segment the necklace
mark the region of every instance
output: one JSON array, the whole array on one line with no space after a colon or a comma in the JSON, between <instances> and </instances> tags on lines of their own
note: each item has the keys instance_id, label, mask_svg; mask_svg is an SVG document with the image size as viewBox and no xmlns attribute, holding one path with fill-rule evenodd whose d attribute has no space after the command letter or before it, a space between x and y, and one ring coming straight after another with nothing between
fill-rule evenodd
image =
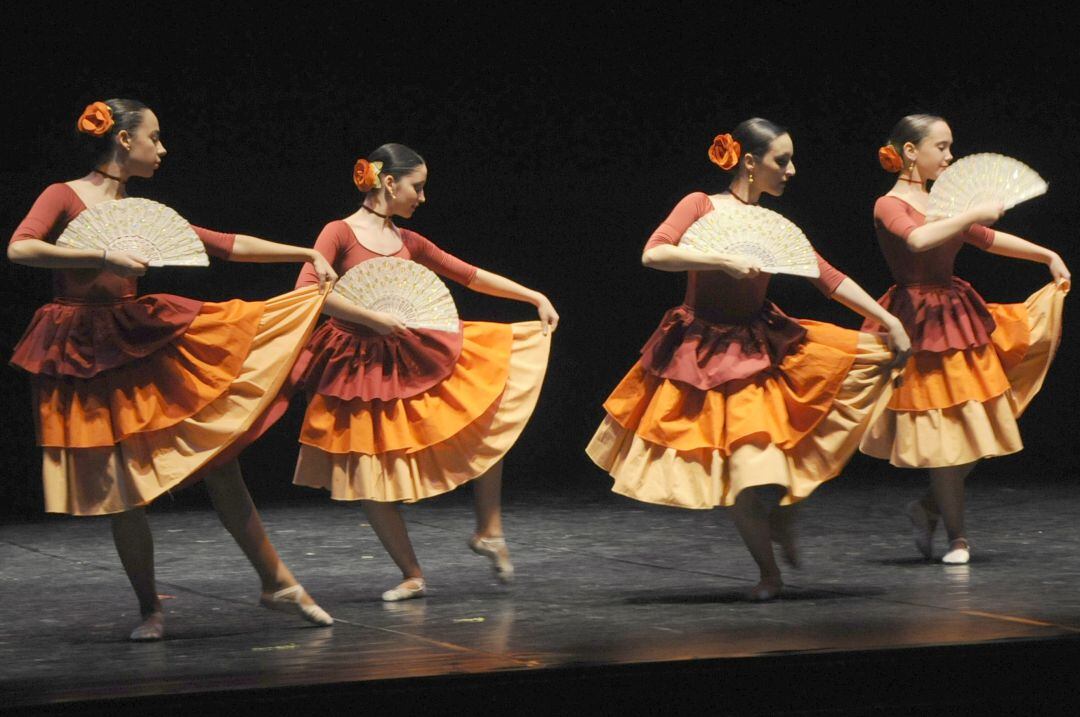
<instances>
[{"instance_id":1,"label":"necklace","mask_svg":"<svg viewBox=\"0 0 1080 717\"><path fill-rule=\"evenodd\" d=\"M126 183L126 180L116 176L107 173L99 169L95 168L91 171L102 176L116 181L122 185Z\"/></svg>"},{"instance_id":2,"label":"necklace","mask_svg":"<svg viewBox=\"0 0 1080 717\"><path fill-rule=\"evenodd\" d=\"M364 204L365 205L361 205L361 209L362 209L381 218L386 219L390 219L389 215L378 212Z\"/></svg>"},{"instance_id":3,"label":"necklace","mask_svg":"<svg viewBox=\"0 0 1080 717\"><path fill-rule=\"evenodd\" d=\"M753 206L751 203L739 197L736 193L729 189L728 192L731 196L744 205Z\"/></svg>"},{"instance_id":4,"label":"necklace","mask_svg":"<svg viewBox=\"0 0 1080 717\"><path fill-rule=\"evenodd\" d=\"M924 184L923 180L916 180L909 177L898 176L898 180L901 181L906 182L910 184L915 184L922 185Z\"/></svg>"}]
</instances>

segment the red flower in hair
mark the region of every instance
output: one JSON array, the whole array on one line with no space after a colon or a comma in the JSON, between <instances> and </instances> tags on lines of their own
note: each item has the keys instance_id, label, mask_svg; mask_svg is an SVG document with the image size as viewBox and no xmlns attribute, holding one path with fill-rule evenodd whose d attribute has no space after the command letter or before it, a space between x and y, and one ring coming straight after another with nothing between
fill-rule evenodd
<instances>
[{"instance_id":1,"label":"red flower in hair","mask_svg":"<svg viewBox=\"0 0 1080 717\"><path fill-rule=\"evenodd\" d=\"M105 102L97 101L87 106L77 121L77 127L79 131L97 137L105 135L113 126L115 122L110 108Z\"/></svg>"},{"instance_id":2,"label":"red flower in hair","mask_svg":"<svg viewBox=\"0 0 1080 717\"><path fill-rule=\"evenodd\" d=\"M887 144L878 149L878 156L879 162L884 170L891 173L899 173L903 168L903 162L897 150L891 144Z\"/></svg>"},{"instance_id":3,"label":"red flower in hair","mask_svg":"<svg viewBox=\"0 0 1080 717\"><path fill-rule=\"evenodd\" d=\"M742 154L741 146L739 142L733 138L731 134L725 133L716 136L708 152L710 160L725 170L729 170L736 166L741 158Z\"/></svg>"},{"instance_id":4,"label":"red flower in hair","mask_svg":"<svg viewBox=\"0 0 1080 717\"><path fill-rule=\"evenodd\" d=\"M358 190L365 193L373 189L381 186L379 175L382 169L383 163L378 161L373 163L363 158L359 158L354 167L353 181Z\"/></svg>"}]
</instances>

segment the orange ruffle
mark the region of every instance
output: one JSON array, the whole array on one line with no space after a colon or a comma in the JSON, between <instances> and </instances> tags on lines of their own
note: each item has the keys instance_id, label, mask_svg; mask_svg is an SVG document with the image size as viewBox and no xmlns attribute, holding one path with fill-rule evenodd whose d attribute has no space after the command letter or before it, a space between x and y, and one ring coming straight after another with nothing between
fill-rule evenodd
<instances>
[{"instance_id":1,"label":"orange ruffle","mask_svg":"<svg viewBox=\"0 0 1080 717\"><path fill-rule=\"evenodd\" d=\"M507 381L514 332L510 325L484 322L463 322L463 348L451 374L431 389L407 398L384 401L355 399L345 400L319 394L313 396L308 406L300 436L300 443L334 454L357 453L373 455L393 451L415 452L447 440L484 414L503 392Z\"/></svg>"},{"instance_id":2,"label":"orange ruffle","mask_svg":"<svg viewBox=\"0 0 1080 717\"><path fill-rule=\"evenodd\" d=\"M966 350L947 351L942 353L918 352L910 357L904 369L902 385L894 392L888 408L895 411L922 411L954 407L970 401L984 402L1001 395L1010 389L1010 382L1005 372L1022 361L1030 346L1029 314L1025 304L987 304L996 324L990 344Z\"/></svg>"},{"instance_id":3,"label":"orange ruffle","mask_svg":"<svg viewBox=\"0 0 1080 717\"><path fill-rule=\"evenodd\" d=\"M766 370L744 381L732 381L705 392L679 382L659 378L646 373L639 361L604 403L605 410L619 424L652 444L683 451L712 447L727 456L742 444L752 442L771 443L785 450L793 447L825 417L854 361L859 333L820 322L798 321L807 331L806 341L794 352L785 357L776 370Z\"/></svg>"},{"instance_id":4,"label":"orange ruffle","mask_svg":"<svg viewBox=\"0 0 1080 717\"><path fill-rule=\"evenodd\" d=\"M135 434L168 428L195 414L224 392L240 372L264 309L264 303L234 300L220 303L205 303L182 337L147 357L87 379L59 378L37 375L33 380L37 406L38 445L50 447L83 448L111 446Z\"/></svg>"}]
</instances>

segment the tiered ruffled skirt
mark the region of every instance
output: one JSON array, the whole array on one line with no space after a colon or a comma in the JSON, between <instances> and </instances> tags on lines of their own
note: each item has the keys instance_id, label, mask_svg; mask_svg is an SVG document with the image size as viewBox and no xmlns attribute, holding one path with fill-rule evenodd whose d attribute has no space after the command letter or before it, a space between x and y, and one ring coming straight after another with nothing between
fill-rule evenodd
<instances>
[{"instance_id":1,"label":"tiered ruffled skirt","mask_svg":"<svg viewBox=\"0 0 1080 717\"><path fill-rule=\"evenodd\" d=\"M1040 389L1060 341L1064 298L1067 288L1049 284L1018 304L986 304L970 285L956 277L949 286L894 286L879 302L902 320L913 340L913 354L904 369L902 386L894 392L886 409L867 431L860 447L863 452L906 468L927 468L963 465L984 458L1015 453L1023 448L1016 420ZM875 328L870 322L864 328Z\"/></svg>"},{"instance_id":2,"label":"tiered ruffled skirt","mask_svg":"<svg viewBox=\"0 0 1080 717\"><path fill-rule=\"evenodd\" d=\"M207 466L247 430L278 393L320 314L323 297L314 286L260 302L205 303L168 295L154 295L98 303L60 299L39 309L13 354L12 363L32 374L37 438L44 451L43 471L45 507L48 512L88 515L112 514L148 504L165 492L197 480L199 470Z\"/></svg>"},{"instance_id":3,"label":"tiered ruffled skirt","mask_svg":"<svg viewBox=\"0 0 1080 717\"><path fill-rule=\"evenodd\" d=\"M824 323L791 319L769 303L750 323L736 325L716 324L697 319L687 306L670 310L635 365L603 405L607 414L586 450L591 459L614 478L613 491L644 502L699 509L733 505L738 494L747 487L775 484L786 489L782 504L792 504L808 496L820 484L837 475L858 446L861 436L890 387L889 350L880 336L848 330Z\"/></svg>"},{"instance_id":4,"label":"tiered ruffled skirt","mask_svg":"<svg viewBox=\"0 0 1080 717\"><path fill-rule=\"evenodd\" d=\"M535 407L546 369L550 343L539 322L512 323L462 322L460 333L419 330L399 336L380 336L354 325L332 319L320 328L309 343L294 372L294 382L308 391L309 400L300 437L301 447L294 478L295 484L328 490L334 500L416 501L446 492L486 472L505 456L522 432Z\"/></svg>"}]
</instances>

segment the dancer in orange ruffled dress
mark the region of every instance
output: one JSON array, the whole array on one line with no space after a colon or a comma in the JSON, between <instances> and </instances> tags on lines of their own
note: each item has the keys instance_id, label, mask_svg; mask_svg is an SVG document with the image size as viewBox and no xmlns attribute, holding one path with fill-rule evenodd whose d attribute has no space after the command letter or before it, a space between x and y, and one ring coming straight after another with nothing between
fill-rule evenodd
<instances>
[{"instance_id":1,"label":"dancer in orange ruffled dress","mask_svg":"<svg viewBox=\"0 0 1080 717\"><path fill-rule=\"evenodd\" d=\"M534 304L541 321L509 324L463 321L459 332L408 328L395 316L360 306L332 293L322 310L331 317L312 337L294 369L294 385L306 387L309 399L300 438L301 446L294 483L328 490L334 500L360 501L374 530L401 571L405 581L382 595L388 601L422 597L428 588L397 503L419 501L473 482L477 528L467 545L476 553L490 558L500 580L509 581L514 571L504 539L500 505L503 459L522 431L537 401L558 316L550 301L542 294L453 257L416 232L396 227L394 217L410 218L423 201L428 169L421 156L404 145L387 143L357 162L354 180L364 197L360 210L345 219L328 223L314 245L341 275L363 262L384 257L414 261L442 276L478 292ZM305 268L296 286L304 287L317 280L313 272Z\"/></svg>"},{"instance_id":2,"label":"dancer in orange ruffled dress","mask_svg":"<svg viewBox=\"0 0 1080 717\"><path fill-rule=\"evenodd\" d=\"M821 277L811 281L823 293L866 317L874 317L888 327L888 340L896 356L878 335L839 328L829 324L790 318L765 297L771 277L746 258L732 255L707 255L679 245L681 237L696 220L712 212L728 212L742 204L756 204L763 193L779 197L795 173L791 135L767 120L756 118L741 123L732 134L716 137L709 158L733 175L728 190L711 196L697 191L684 198L648 240L641 260L650 268L689 274L684 304L669 311L643 349L641 358L603 404L607 414L587 449L591 458L614 478L614 491L641 501L687 508L731 507L736 526L758 566L761 580L749 595L756 600L772 599L783 587L771 542L779 542L789 563L797 562L792 522L794 505L839 472L855 450L880 396L888 390L891 364L903 358L910 344L902 326L853 281L817 256Z\"/></svg>"},{"instance_id":3,"label":"dancer in orange ruffled dress","mask_svg":"<svg viewBox=\"0 0 1080 717\"><path fill-rule=\"evenodd\" d=\"M143 507L164 493L203 479L220 518L254 566L262 583L262 605L297 614L320 626L333 623L300 586L271 545L241 477L238 464L224 453L271 403L317 319L324 295L315 287L259 302L230 301L215 304L158 293L136 297L136 277L146 273L147 259L124 251L69 248L55 243L67 224L89 207L126 197L126 184L131 177L152 178L165 156L157 115L137 100L114 99L89 105L77 124L95 154L94 170L82 178L46 187L10 240L7 257L17 264L53 270L54 300L39 309L14 352L12 364L32 374L37 436L44 453L43 472L46 511L82 516L111 515L115 546L139 601L143 622L131 633L132 640L155 640L164 637L164 613L155 587L153 541ZM321 285L333 281L337 275L318 252L255 238L192 227L211 255L232 261L309 262Z\"/></svg>"},{"instance_id":4,"label":"dancer in orange ruffled dress","mask_svg":"<svg viewBox=\"0 0 1080 717\"><path fill-rule=\"evenodd\" d=\"M1063 302L1071 276L1059 254L1010 234L986 228L1004 213L1000 203L986 202L954 217L926 222L929 197L925 183L936 179L951 161L952 132L944 119L930 115L910 115L900 120L878 155L884 169L899 174L895 186L875 203L874 218L879 244L896 283L880 301L883 306L900 318L912 339L914 351L903 371L901 387L893 394L886 410L864 436L860 450L903 468L928 468L931 483L926 495L906 507L918 549L929 560L933 555L932 539L940 516L945 525L950 547L941 560L954 564L967 563L971 556L964 523L964 482L979 459L1017 452L1023 448L1016 420L1040 388L1060 340ZM966 242L991 253L1047 264L1054 281L1020 304L987 304L971 285L953 274L955 257ZM868 320L863 329L872 331L880 325Z\"/></svg>"}]
</instances>

